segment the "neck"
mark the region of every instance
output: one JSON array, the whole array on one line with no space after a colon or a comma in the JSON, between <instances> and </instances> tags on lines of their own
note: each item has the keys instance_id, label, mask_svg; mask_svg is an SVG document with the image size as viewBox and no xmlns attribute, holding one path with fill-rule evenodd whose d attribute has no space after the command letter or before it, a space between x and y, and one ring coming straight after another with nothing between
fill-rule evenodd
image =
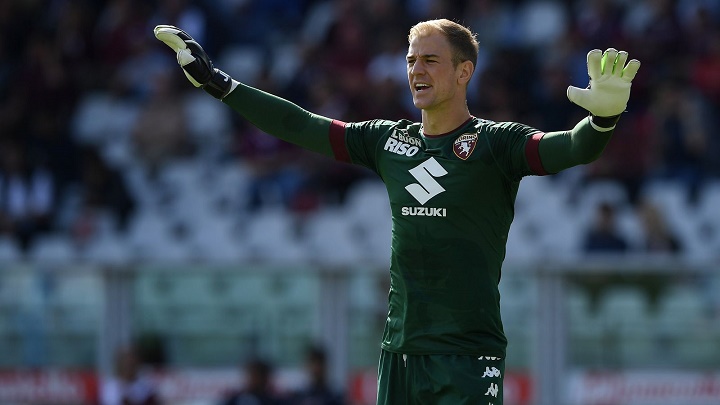
<instances>
[{"instance_id":1,"label":"neck","mask_svg":"<svg viewBox=\"0 0 720 405\"><path fill-rule=\"evenodd\" d=\"M472 116L464 103L462 108L457 108L445 110L422 110L422 123L424 135L438 135L450 132L456 129L470 118Z\"/></svg>"}]
</instances>

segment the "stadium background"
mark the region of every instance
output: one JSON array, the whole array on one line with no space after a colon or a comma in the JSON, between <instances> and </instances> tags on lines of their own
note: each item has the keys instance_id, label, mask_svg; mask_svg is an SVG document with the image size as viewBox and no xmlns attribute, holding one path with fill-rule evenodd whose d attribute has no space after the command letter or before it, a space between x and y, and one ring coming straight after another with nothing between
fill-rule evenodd
<instances>
[{"instance_id":1,"label":"stadium background","mask_svg":"<svg viewBox=\"0 0 720 405\"><path fill-rule=\"evenodd\" d=\"M93 403L104 378L112 377L114 352L131 342L137 344L168 403L214 403L222 390L242 383L242 363L257 355L275 365L278 388L289 389L303 383L303 349L310 343L322 344L330 355L331 380L357 405L372 400L374 373L386 301L390 225L383 187L369 173L304 152L256 131L229 109L188 84L167 49L152 37L152 27L160 22L178 25L197 38L221 68L240 80L289 99L314 112L343 120L418 118L406 87L404 55L408 27L422 19L445 17L465 23L477 32L482 49L468 99L471 113L487 119L520 121L544 130L570 128L585 112L566 101L567 85L586 86L585 54L592 48L618 47L642 62L627 111L601 160L551 177L523 179L502 284L503 314L510 342L506 383L507 404L720 404L720 164L720 3L712 0L465 1L401 0L156 0L4 0L0 8L0 403ZM618 238L588 237L600 220L615 225Z\"/></svg>"}]
</instances>

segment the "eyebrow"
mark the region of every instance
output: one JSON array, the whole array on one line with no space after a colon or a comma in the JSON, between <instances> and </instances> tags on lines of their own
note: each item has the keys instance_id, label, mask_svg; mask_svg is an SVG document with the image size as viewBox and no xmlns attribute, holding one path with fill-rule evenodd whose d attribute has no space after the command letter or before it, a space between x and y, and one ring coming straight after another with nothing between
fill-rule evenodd
<instances>
[{"instance_id":1,"label":"eyebrow","mask_svg":"<svg viewBox=\"0 0 720 405\"><path fill-rule=\"evenodd\" d=\"M406 58L408 60L420 58L421 59L438 58L439 56L435 54L424 54L422 55L417 56L413 55L407 55Z\"/></svg>"}]
</instances>

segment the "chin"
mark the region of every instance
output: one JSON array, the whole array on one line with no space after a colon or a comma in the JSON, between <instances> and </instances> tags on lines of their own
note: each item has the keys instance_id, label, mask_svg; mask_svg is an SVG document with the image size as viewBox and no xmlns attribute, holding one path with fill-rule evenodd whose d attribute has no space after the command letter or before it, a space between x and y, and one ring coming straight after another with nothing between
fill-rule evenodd
<instances>
[{"instance_id":1,"label":"chin","mask_svg":"<svg viewBox=\"0 0 720 405\"><path fill-rule=\"evenodd\" d=\"M428 103L420 100L414 99L413 98L413 103L415 107L422 110L422 109L426 109L429 105Z\"/></svg>"}]
</instances>

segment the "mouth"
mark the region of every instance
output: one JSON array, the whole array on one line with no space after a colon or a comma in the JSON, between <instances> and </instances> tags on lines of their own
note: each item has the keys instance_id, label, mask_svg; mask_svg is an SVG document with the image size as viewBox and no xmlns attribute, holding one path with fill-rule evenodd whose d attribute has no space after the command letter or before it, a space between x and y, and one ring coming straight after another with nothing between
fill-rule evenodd
<instances>
[{"instance_id":1,"label":"mouth","mask_svg":"<svg viewBox=\"0 0 720 405\"><path fill-rule=\"evenodd\" d=\"M422 83L415 83L413 87L416 92L423 92L429 90L432 86L428 85L430 84Z\"/></svg>"}]
</instances>

